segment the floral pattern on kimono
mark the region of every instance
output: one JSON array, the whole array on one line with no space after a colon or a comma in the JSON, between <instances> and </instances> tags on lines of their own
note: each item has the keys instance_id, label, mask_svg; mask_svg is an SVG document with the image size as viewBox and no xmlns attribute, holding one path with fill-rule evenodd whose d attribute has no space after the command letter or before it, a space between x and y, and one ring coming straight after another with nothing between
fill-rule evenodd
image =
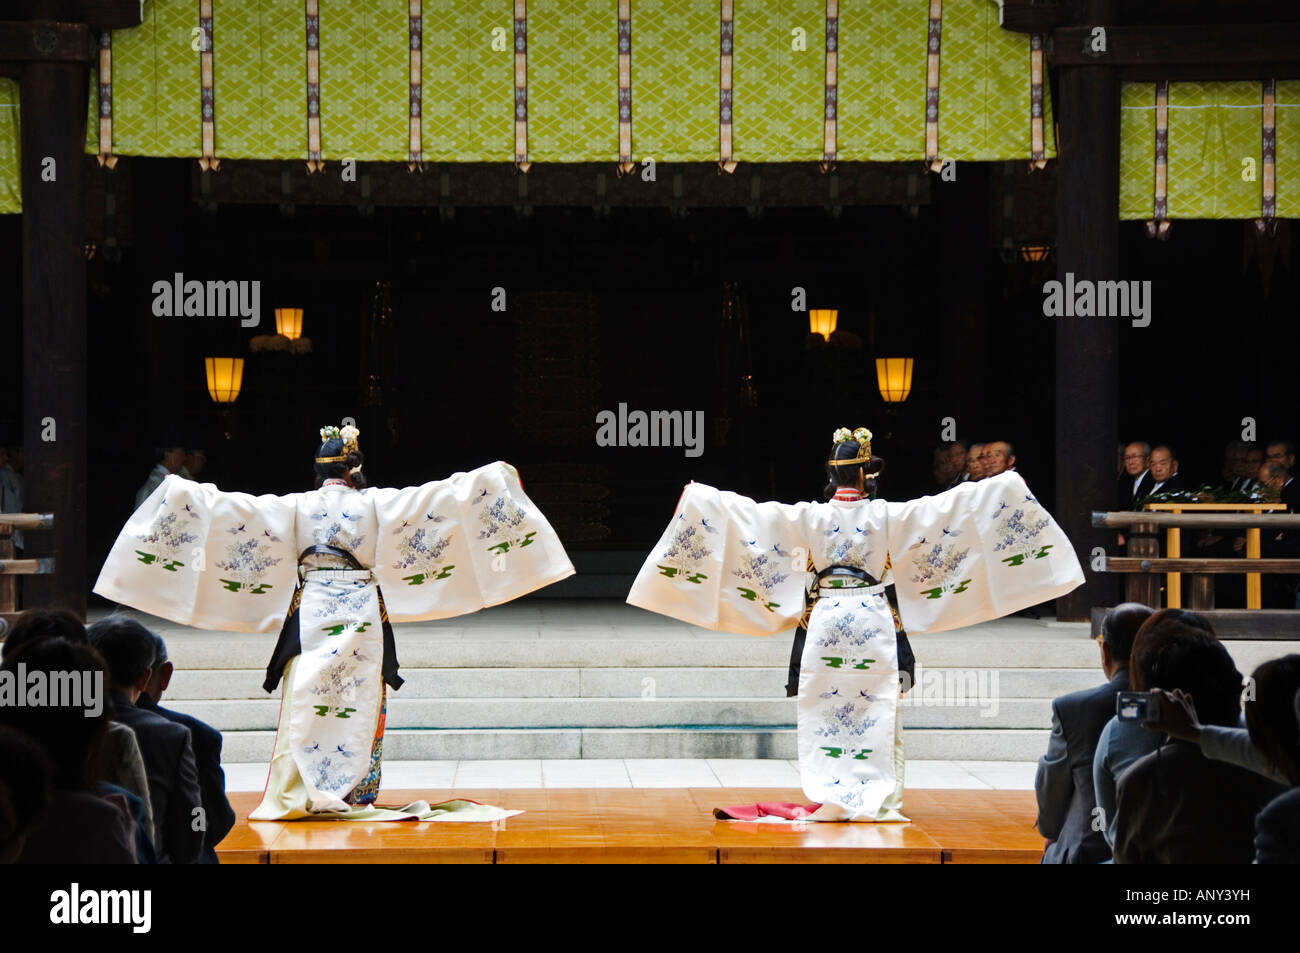
<instances>
[{"instance_id":1,"label":"floral pattern on kimono","mask_svg":"<svg viewBox=\"0 0 1300 953\"><path fill-rule=\"evenodd\" d=\"M438 579L449 576L454 565L439 566L439 562L451 543L450 533L445 535L431 526L418 527L404 534L398 545L399 558L391 564L393 569L411 573L402 578L414 585L422 584L426 577ZM424 522L436 524L443 522L443 518L429 515ZM400 527L396 532L401 532L404 527Z\"/></svg>"},{"instance_id":2,"label":"floral pattern on kimono","mask_svg":"<svg viewBox=\"0 0 1300 953\"><path fill-rule=\"evenodd\" d=\"M161 510L147 532L138 536L140 543L156 551L151 553L136 550L142 563L157 565L161 568L174 572L179 567L187 564L177 557L183 555L189 560L189 553L185 548L188 544L198 541L199 536L187 530L193 518L188 504L183 512Z\"/></svg>"},{"instance_id":3,"label":"floral pattern on kimono","mask_svg":"<svg viewBox=\"0 0 1300 953\"><path fill-rule=\"evenodd\" d=\"M1051 523L1051 519L1031 495L1026 495L1024 504L1013 507L1003 501L995 515L994 532L1001 540L993 546L994 551L1010 553L1001 560L1012 566L1021 566L1027 559L1043 557L1052 547L1050 543L1039 548L1038 537Z\"/></svg>"},{"instance_id":4,"label":"floral pattern on kimono","mask_svg":"<svg viewBox=\"0 0 1300 953\"><path fill-rule=\"evenodd\" d=\"M718 534L718 530L701 519L698 524L687 524L683 515L678 517L677 525L658 563L658 567L665 576L698 584L708 576L698 571L700 563L714 553L707 537Z\"/></svg>"},{"instance_id":5,"label":"floral pattern on kimono","mask_svg":"<svg viewBox=\"0 0 1300 953\"><path fill-rule=\"evenodd\" d=\"M220 580L232 591L247 590L259 595L271 586L263 581L269 569L281 562L282 557L273 555L272 544L281 542L280 538L265 530L265 535L229 543L226 547L226 559L214 563L217 567L235 578ZM235 534L248 532L243 525L228 531Z\"/></svg>"}]
</instances>

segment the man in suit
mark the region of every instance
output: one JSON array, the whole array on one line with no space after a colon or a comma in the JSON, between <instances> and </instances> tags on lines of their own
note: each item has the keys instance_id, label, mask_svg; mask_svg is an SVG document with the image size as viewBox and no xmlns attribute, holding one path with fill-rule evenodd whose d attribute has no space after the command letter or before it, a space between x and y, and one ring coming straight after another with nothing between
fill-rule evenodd
<instances>
[{"instance_id":1,"label":"man in suit","mask_svg":"<svg viewBox=\"0 0 1300 953\"><path fill-rule=\"evenodd\" d=\"M1256 817L1255 863L1300 863L1300 786L1294 786L1270 802ZM1300 690L1294 697L1294 707L1296 718L1300 723Z\"/></svg>"},{"instance_id":2,"label":"man in suit","mask_svg":"<svg viewBox=\"0 0 1300 953\"><path fill-rule=\"evenodd\" d=\"M1285 789L1270 778L1237 764L1207 758L1196 743L1174 738L1130 765L1118 780L1114 840L1115 864L1250 863L1254 856L1255 819L1261 810ZM1193 699L1201 724L1230 727L1239 723L1242 677L1226 649L1212 634L1184 623L1174 623L1153 637L1144 632L1132 659L1133 690L1148 692L1158 687L1170 692L1176 689Z\"/></svg>"},{"instance_id":3,"label":"man in suit","mask_svg":"<svg viewBox=\"0 0 1300 953\"><path fill-rule=\"evenodd\" d=\"M202 817L202 800L190 730L136 704L152 675L155 644L151 633L137 621L125 616L112 616L95 623L87 630L92 643L104 659L109 670L109 696L114 708L114 719L133 729L144 760L154 816L156 854L160 863L194 864L203 848L204 834L198 819Z\"/></svg>"},{"instance_id":4,"label":"man in suit","mask_svg":"<svg viewBox=\"0 0 1300 953\"><path fill-rule=\"evenodd\" d=\"M1150 472L1154 483L1148 494L1174 492L1187 489L1187 485L1179 472L1179 464L1174 448L1169 445L1158 445L1151 452L1149 460Z\"/></svg>"},{"instance_id":5,"label":"man in suit","mask_svg":"<svg viewBox=\"0 0 1300 953\"><path fill-rule=\"evenodd\" d=\"M969 446L966 459L965 471L967 475L967 481L977 481L985 476L982 460L983 451L986 445L982 443L974 443Z\"/></svg>"},{"instance_id":6,"label":"man in suit","mask_svg":"<svg viewBox=\"0 0 1300 953\"><path fill-rule=\"evenodd\" d=\"M177 473L181 470L185 461L186 448L179 446L157 448L155 452L155 466L150 472L143 485L138 489L135 499L135 505L137 509L170 474Z\"/></svg>"},{"instance_id":7,"label":"man in suit","mask_svg":"<svg viewBox=\"0 0 1300 953\"><path fill-rule=\"evenodd\" d=\"M1102 670L1108 680L1102 685L1056 698L1053 703L1053 725L1047 752L1039 761L1034 784L1038 805L1037 829L1048 840L1042 863L1102 863L1111 857L1103 832L1107 819L1097 817L1092 768L1095 749L1102 729L1115 712L1117 694L1128 689L1128 664L1135 633L1154 610L1140 603L1124 603L1108 611L1102 623L1100 641Z\"/></svg>"},{"instance_id":8,"label":"man in suit","mask_svg":"<svg viewBox=\"0 0 1300 953\"><path fill-rule=\"evenodd\" d=\"M1135 441L1128 444L1124 449L1123 460L1124 470L1119 478L1117 488L1117 508L1121 510L1134 510L1138 508L1138 501L1150 493L1154 482L1148 466L1151 449L1148 443Z\"/></svg>"},{"instance_id":9,"label":"man in suit","mask_svg":"<svg viewBox=\"0 0 1300 953\"><path fill-rule=\"evenodd\" d=\"M148 684L136 702L137 707L150 711L189 729L195 756L205 824L203 847L198 863L219 864L215 848L235 824L235 814L225 794L225 777L221 765L222 736L219 731L193 716L163 708L159 704L174 672L174 666L168 659L164 639L152 632L155 648L152 673Z\"/></svg>"},{"instance_id":10,"label":"man in suit","mask_svg":"<svg viewBox=\"0 0 1300 953\"><path fill-rule=\"evenodd\" d=\"M982 450L980 458L984 477L994 476L1009 470L1015 470L1015 457L1013 445L1006 441L993 441L986 444Z\"/></svg>"}]
</instances>

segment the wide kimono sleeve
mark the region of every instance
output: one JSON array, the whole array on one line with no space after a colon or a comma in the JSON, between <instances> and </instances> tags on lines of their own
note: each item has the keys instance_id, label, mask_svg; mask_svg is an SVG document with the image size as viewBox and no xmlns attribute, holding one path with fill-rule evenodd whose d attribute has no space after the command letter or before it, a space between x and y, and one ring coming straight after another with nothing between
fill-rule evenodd
<instances>
[{"instance_id":1,"label":"wide kimono sleeve","mask_svg":"<svg viewBox=\"0 0 1300 953\"><path fill-rule=\"evenodd\" d=\"M110 600L180 623L202 628L246 632L273 632L281 628L297 583L294 543L296 497L224 492L211 484L200 484L172 474L149 495L130 518L114 543L93 590Z\"/></svg>"},{"instance_id":2,"label":"wide kimono sleeve","mask_svg":"<svg viewBox=\"0 0 1300 953\"><path fill-rule=\"evenodd\" d=\"M380 584L389 620L403 622L448 618L507 602L572 575L575 571L559 539L544 515L525 493L516 470L502 461L413 488L371 490L379 530L373 571Z\"/></svg>"},{"instance_id":3,"label":"wide kimono sleeve","mask_svg":"<svg viewBox=\"0 0 1300 953\"><path fill-rule=\"evenodd\" d=\"M803 613L809 544L807 540L808 504L758 503L751 499L694 482L685 488L670 524L640 570L627 599L627 603L709 629L753 635L770 635L795 627Z\"/></svg>"},{"instance_id":4,"label":"wide kimono sleeve","mask_svg":"<svg viewBox=\"0 0 1300 953\"><path fill-rule=\"evenodd\" d=\"M1070 540L1032 494L1018 474L1009 471L981 481L965 483L937 495L888 505L888 542L900 614L910 634L944 631L997 618L1066 594L1084 582L1084 576Z\"/></svg>"}]
</instances>

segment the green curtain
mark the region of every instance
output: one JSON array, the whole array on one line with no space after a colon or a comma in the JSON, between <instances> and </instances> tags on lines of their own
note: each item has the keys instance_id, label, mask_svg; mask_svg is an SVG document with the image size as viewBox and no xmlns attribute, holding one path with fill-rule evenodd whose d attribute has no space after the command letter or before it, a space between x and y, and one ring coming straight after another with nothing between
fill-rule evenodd
<instances>
[{"instance_id":1,"label":"green curtain","mask_svg":"<svg viewBox=\"0 0 1300 953\"><path fill-rule=\"evenodd\" d=\"M11 214L21 212L19 96L18 84L15 80L0 78L0 214Z\"/></svg>"},{"instance_id":2,"label":"green curtain","mask_svg":"<svg viewBox=\"0 0 1300 953\"><path fill-rule=\"evenodd\" d=\"M422 0L422 67L419 86L422 159L434 162L514 161L516 104L513 0ZM826 90L826 0L734 0L732 157L739 162L821 161ZM303 0L214 0L212 35L215 158L308 159L307 36ZM619 156L617 0L527 0L527 159L539 162L615 162ZM319 0L320 140L323 160L408 161L410 131L409 0ZM924 159L928 5L918 0L841 0L838 20L837 158L846 161L899 161ZM678 162L719 160L720 0L631 0L631 125L634 158ZM1030 38L1000 29L996 0L948 0L943 6L939 88L938 155L955 160L1030 159ZM111 154L196 157L203 156L199 6L194 0L148 0L143 25L112 34ZM93 69L86 151L100 149L98 71ZM1049 97L1044 89L1044 155L1056 156ZM10 175L0 143L0 184Z\"/></svg>"},{"instance_id":3,"label":"green curtain","mask_svg":"<svg viewBox=\"0 0 1300 953\"><path fill-rule=\"evenodd\" d=\"M1261 217L1264 180L1263 149L1263 85L1262 81L1204 82L1173 82L1169 84L1167 143L1167 219L1255 219ZM1120 205L1121 219L1151 220L1154 216L1156 117L1156 83L1127 83L1122 89ZM1280 81L1275 84L1276 187L1276 218L1300 218L1300 81Z\"/></svg>"}]
</instances>

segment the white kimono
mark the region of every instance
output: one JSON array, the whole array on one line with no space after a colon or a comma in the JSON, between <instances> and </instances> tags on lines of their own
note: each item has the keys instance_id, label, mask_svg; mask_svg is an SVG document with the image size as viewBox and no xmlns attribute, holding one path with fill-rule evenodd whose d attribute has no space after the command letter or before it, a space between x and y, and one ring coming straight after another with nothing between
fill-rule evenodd
<instances>
[{"instance_id":1,"label":"white kimono","mask_svg":"<svg viewBox=\"0 0 1300 953\"><path fill-rule=\"evenodd\" d=\"M353 797L364 784L377 790L384 698L384 624L447 618L509 601L573 574L574 570L554 530L524 493L514 468L499 462L418 487L356 490L340 484L283 496L227 492L170 475L135 512L115 542L94 589L107 598L182 624L227 631L276 632L285 624L299 581L299 554L318 544L349 553L361 569L335 556L304 558L301 590L294 606L301 652L285 669L281 713L266 794L254 820L326 815L362 819L398 819ZM428 805L419 802L404 814L427 814Z\"/></svg>"},{"instance_id":2,"label":"white kimono","mask_svg":"<svg viewBox=\"0 0 1300 953\"><path fill-rule=\"evenodd\" d=\"M937 495L901 503L867 500L793 504L765 503L700 484L687 485L670 525L640 571L627 602L709 629L768 636L795 627L804 610L809 556L817 570L846 565L883 582L889 554L902 622L909 635L943 631L996 618L1068 593L1083 582L1083 572L1068 538L1013 471L981 481L963 484ZM895 629L883 587L840 577L823 578L809 621L799 683L798 738L801 779L806 796L822 805L810 820L906 820L901 813L901 727L898 722L899 689Z\"/></svg>"}]
</instances>

